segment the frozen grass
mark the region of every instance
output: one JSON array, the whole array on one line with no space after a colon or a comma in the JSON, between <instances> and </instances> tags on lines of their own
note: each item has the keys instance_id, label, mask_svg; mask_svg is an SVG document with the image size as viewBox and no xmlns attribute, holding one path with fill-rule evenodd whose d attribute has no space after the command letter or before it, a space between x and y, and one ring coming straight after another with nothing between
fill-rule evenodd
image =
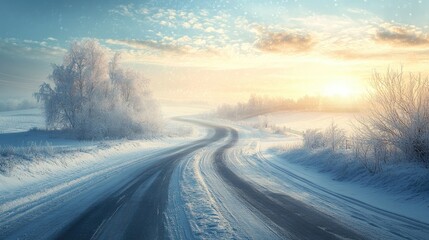
<instances>
[{"instance_id":1,"label":"frozen grass","mask_svg":"<svg viewBox=\"0 0 429 240\"><path fill-rule=\"evenodd\" d=\"M28 146L24 147L4 146L0 146L0 173L7 174L15 164L22 164L26 161L31 161L35 159L45 158L54 156L55 151L53 147L48 142L45 144L38 144L33 142Z\"/></svg>"},{"instance_id":2,"label":"frozen grass","mask_svg":"<svg viewBox=\"0 0 429 240\"><path fill-rule=\"evenodd\" d=\"M54 169L58 169L62 171L73 166L77 167L81 164L92 162L92 164L97 163L104 154L118 154L141 149L166 146L173 143L186 141L202 137L203 132L188 124L167 119L162 133L156 136L142 136L138 138L130 139L124 139L89 141L81 141L77 140L67 132L61 131L47 131L43 130L44 124L42 113L40 109L32 109L15 111L0 112L0 189L6 186L6 182L13 182L17 179L24 179L28 177L35 179L42 175L47 175L54 174ZM173 117L184 114L192 115L201 113L204 108L197 106L181 107L168 105L166 108L168 111L168 117Z\"/></svg>"},{"instance_id":3,"label":"frozen grass","mask_svg":"<svg viewBox=\"0 0 429 240\"><path fill-rule=\"evenodd\" d=\"M16 167L28 166L30 171L31 165L37 164L45 162L48 164L63 165L65 168L67 164L64 159L73 158L77 155L84 153L90 153L123 147L127 146L131 149L149 147L157 141L160 145L164 145L172 141L182 141L188 139L194 139L200 137L203 133L190 125L178 122L169 122L162 135L146 139L142 138L132 140L128 139L105 140L95 141L82 141L63 138L59 137L65 134L60 133L54 134L44 131L33 130L28 132L20 133L6 134L6 137L0 134L0 174L9 175L13 172ZM8 142L15 145L6 144L2 144L11 136L16 136L17 139Z\"/></svg>"}]
</instances>

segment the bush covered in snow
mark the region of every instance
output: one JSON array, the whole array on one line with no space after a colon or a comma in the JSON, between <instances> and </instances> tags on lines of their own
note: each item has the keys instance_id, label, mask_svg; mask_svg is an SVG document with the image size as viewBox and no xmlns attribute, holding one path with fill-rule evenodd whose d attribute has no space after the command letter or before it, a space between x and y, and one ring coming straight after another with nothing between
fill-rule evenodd
<instances>
[{"instance_id":1,"label":"bush covered in snow","mask_svg":"<svg viewBox=\"0 0 429 240\"><path fill-rule=\"evenodd\" d=\"M385 76L375 72L370 83L366 113L362 118L358 119L357 132L357 137L362 141L377 148L376 154L378 154L377 158L386 161L390 159L390 156L400 155L408 161L414 161L422 163L429 168L429 79L418 74L409 73L408 76L401 71L396 71L388 70Z\"/></svg>"},{"instance_id":2,"label":"bush covered in snow","mask_svg":"<svg viewBox=\"0 0 429 240\"><path fill-rule=\"evenodd\" d=\"M413 198L420 198L428 200L429 188L429 173L426 169L409 162L398 162L396 163L390 162L383 164L383 171L373 172L368 170L367 166L361 164L362 162L356 160L353 155L343 152L333 152L328 149L322 149L310 151L304 148L288 148L288 150L276 149L282 157L290 162L311 168L321 172L330 174L334 180L341 181L356 182L366 186L376 187L392 193L410 193Z\"/></svg>"},{"instance_id":3,"label":"bush covered in snow","mask_svg":"<svg viewBox=\"0 0 429 240\"><path fill-rule=\"evenodd\" d=\"M353 159L361 163L371 172L380 172L385 163L414 162L418 162L429 168L429 79L417 74L404 75L402 71L394 71L388 70L385 76L375 73L370 82L367 101L364 111L357 120L353 138L346 138L344 130L340 129L333 123L324 131L313 129L307 130L303 136L304 146L311 149L328 148L334 152L340 149L348 150L353 155Z\"/></svg>"},{"instance_id":4,"label":"bush covered in snow","mask_svg":"<svg viewBox=\"0 0 429 240\"><path fill-rule=\"evenodd\" d=\"M303 137L304 148L305 147L311 149L323 148L326 145L323 133L318 129L308 129L304 132Z\"/></svg>"},{"instance_id":5,"label":"bush covered in snow","mask_svg":"<svg viewBox=\"0 0 429 240\"><path fill-rule=\"evenodd\" d=\"M160 124L160 115L157 104L152 95L149 88L149 81L134 71L124 69L120 67L118 53L111 57L109 51L94 40L85 40L72 43L61 65L53 65L53 71L50 78L53 82L53 87L48 83L42 84L39 90L35 95L37 99L43 103L47 127L51 129L71 129L79 138L86 139L112 137L124 137L138 134L153 133L159 130Z\"/></svg>"},{"instance_id":6,"label":"bush covered in snow","mask_svg":"<svg viewBox=\"0 0 429 240\"><path fill-rule=\"evenodd\" d=\"M340 128L333 122L326 128L324 132L318 129L309 129L304 132L303 137L304 146L311 149L324 148L329 148L334 152L337 150L345 147L346 135L344 130Z\"/></svg>"}]
</instances>

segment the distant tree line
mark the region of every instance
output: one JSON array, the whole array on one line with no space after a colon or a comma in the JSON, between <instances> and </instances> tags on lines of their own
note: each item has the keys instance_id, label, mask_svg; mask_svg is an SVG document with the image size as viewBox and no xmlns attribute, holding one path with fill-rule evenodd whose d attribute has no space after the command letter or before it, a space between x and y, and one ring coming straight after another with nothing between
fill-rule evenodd
<instances>
[{"instance_id":1,"label":"distant tree line","mask_svg":"<svg viewBox=\"0 0 429 240\"><path fill-rule=\"evenodd\" d=\"M358 111L358 101L352 101L345 98L339 101L339 97L317 96L305 96L296 100L288 98L276 97L267 97L252 95L247 102L240 102L236 104L224 104L218 107L216 111L217 115L223 118L234 120L237 120L250 117L268 113L277 111L290 110L317 111L351 112Z\"/></svg>"}]
</instances>

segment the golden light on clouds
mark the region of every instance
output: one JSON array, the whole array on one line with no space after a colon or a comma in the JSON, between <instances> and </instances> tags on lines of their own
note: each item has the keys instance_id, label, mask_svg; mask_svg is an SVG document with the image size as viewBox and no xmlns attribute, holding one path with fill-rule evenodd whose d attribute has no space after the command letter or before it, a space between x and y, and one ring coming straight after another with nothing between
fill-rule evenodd
<instances>
[{"instance_id":1,"label":"golden light on clouds","mask_svg":"<svg viewBox=\"0 0 429 240\"><path fill-rule=\"evenodd\" d=\"M252 94L282 96L288 98L295 98L305 95L358 95L374 70L382 72L389 67L394 68L404 66L405 71L428 73L429 59L429 15L425 14L419 15L419 19L402 19L392 14L395 20L384 15L387 2L376 11L364 1L350 1L340 9L337 1L331 6L328 1L315 1L310 4L298 1L282 1L276 2L246 1L246 5L235 1L222 5L207 7L205 2L194 2L189 6L185 3L172 6L161 0L153 6L142 4L128 4L112 7L106 20L113 21L113 25L106 28L106 34L91 36L113 51L121 51L123 62L140 71L148 78L152 80L155 94L161 98L207 100L215 102L244 100ZM0 54L17 55L39 59L45 55L68 47L61 44L61 40L46 37L37 41L14 38L0 39ZM405 0L398 11L409 10L403 6L408 4L417 10L423 7L419 4L412 4ZM112 26L117 26L116 30L117 34L112 34ZM47 74L40 78L46 78Z\"/></svg>"},{"instance_id":2,"label":"golden light on clouds","mask_svg":"<svg viewBox=\"0 0 429 240\"><path fill-rule=\"evenodd\" d=\"M107 44L122 47L130 61L148 65L160 65L167 66L177 72L174 76L175 81L188 82L187 88L175 89L181 93L186 92L191 88L198 92L199 87L204 93L203 99L228 99L219 95L231 93L231 89L236 89L235 96L249 96L250 94L271 95L295 98L305 95L348 96L357 96L363 93L366 82L374 70L383 70L390 66L400 66L411 62L413 67L423 72L429 50L428 38L424 30L410 25L388 22L367 12L354 12L363 15L354 18L343 16L317 15L295 18L273 24L262 24L225 14L218 18L200 20L203 26L211 26L212 31L205 29L205 33L215 34L218 38L187 35L178 37L164 36L158 41L116 40L106 40ZM246 37L235 36L233 39L228 33L228 28L220 23L221 28L214 28L218 19L226 19L233 24L232 28L240 28L240 33L246 33ZM164 88L160 83L160 96L172 95L171 89ZM157 73L149 77L153 79L165 79L165 73ZM206 92L208 87L214 91ZM200 43L204 38L204 44Z\"/></svg>"}]
</instances>

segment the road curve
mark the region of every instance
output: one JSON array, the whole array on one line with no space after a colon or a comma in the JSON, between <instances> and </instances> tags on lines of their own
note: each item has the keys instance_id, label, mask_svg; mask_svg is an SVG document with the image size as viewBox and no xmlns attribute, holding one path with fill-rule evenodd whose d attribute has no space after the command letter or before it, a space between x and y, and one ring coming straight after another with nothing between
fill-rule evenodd
<instances>
[{"instance_id":1,"label":"road curve","mask_svg":"<svg viewBox=\"0 0 429 240\"><path fill-rule=\"evenodd\" d=\"M255 214L259 222L267 225L284 239L365 239L361 235L340 224L334 219L299 201L287 195L275 193L261 188L241 177L228 166L228 152L238 141L238 132L234 129L227 127L208 124L200 121L182 120L214 130L214 134L202 139L182 146L160 151L148 164L130 165L136 171L123 171L127 173L134 173L129 176L123 176L121 181L105 175L106 180L87 184L80 187L88 186L90 190L84 191L76 191L68 194L83 195L100 194L99 199L84 207L84 203L80 204L77 199L84 199L85 196L73 199L66 195L63 202L55 204L47 202L47 206L52 206L53 210L38 211L45 216L24 219L26 212L22 213L23 218L9 224L10 227L3 227L0 222L0 239L36 238L71 239L166 239L171 238L171 230L166 222L169 193L169 188L174 171L192 155L205 147L214 153L210 159L211 173L218 176L223 188L220 192L227 190L240 199L244 209ZM68 202L75 202L71 205L83 210L65 222L66 217L71 217L62 211L61 205ZM37 227L52 222L52 218L48 221L42 221L50 215L58 217L59 229L41 230ZM106 184L113 180L117 181L109 185L109 192L105 187L96 192L97 188L101 188L100 184ZM188 221L196 220L188 218L173 227L180 228ZM27 234L26 229L29 225L31 233ZM253 238L244 234L243 238ZM111 172L111 174L124 174ZM215 148L214 142L218 142Z\"/></svg>"},{"instance_id":2,"label":"road curve","mask_svg":"<svg viewBox=\"0 0 429 240\"><path fill-rule=\"evenodd\" d=\"M238 140L238 133L235 129L229 128L217 128L217 131L227 131L231 133L231 138L225 145L216 150L214 157L215 168L218 174L237 194L251 208L256 210L275 224L281 235L289 239L364 239L364 237L341 225L331 218L306 205L299 201L286 195L272 193L267 191L263 192L245 180L240 177L229 168L228 168L226 151L235 145Z\"/></svg>"},{"instance_id":3,"label":"road curve","mask_svg":"<svg viewBox=\"0 0 429 240\"><path fill-rule=\"evenodd\" d=\"M213 136L209 138L197 141L179 149L172 150L162 155L151 167L146 169L138 176L130 181L126 187L118 190L105 199L92 206L56 235L55 239L102 239L106 238L141 239L164 239L168 238L167 231L164 219L164 213L167 204L170 179L175 168L179 162L186 156L202 148L227 136L227 134L222 128L216 128Z\"/></svg>"}]
</instances>

